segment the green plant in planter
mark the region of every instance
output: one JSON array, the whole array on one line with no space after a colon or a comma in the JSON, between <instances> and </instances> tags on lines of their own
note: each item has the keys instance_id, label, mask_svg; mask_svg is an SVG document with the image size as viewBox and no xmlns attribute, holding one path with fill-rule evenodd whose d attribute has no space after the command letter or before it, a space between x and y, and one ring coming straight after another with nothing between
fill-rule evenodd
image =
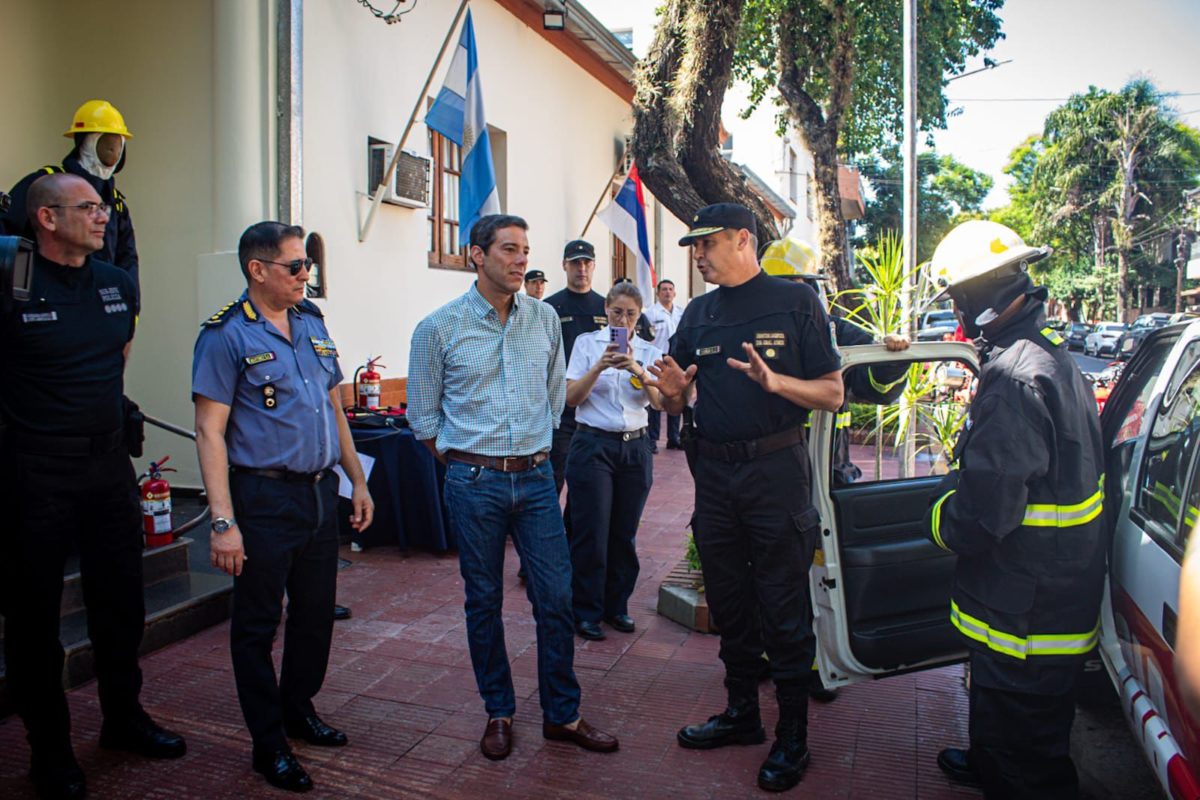
<instances>
[{"instance_id":1,"label":"green plant in planter","mask_svg":"<svg viewBox=\"0 0 1200 800\"><path fill-rule=\"evenodd\" d=\"M700 548L696 548L696 537L689 533L684 535L684 541L688 542L688 547L684 552L684 560L688 561L688 569L696 573L696 581L695 585L696 591L704 591L704 576L700 564Z\"/></svg>"}]
</instances>

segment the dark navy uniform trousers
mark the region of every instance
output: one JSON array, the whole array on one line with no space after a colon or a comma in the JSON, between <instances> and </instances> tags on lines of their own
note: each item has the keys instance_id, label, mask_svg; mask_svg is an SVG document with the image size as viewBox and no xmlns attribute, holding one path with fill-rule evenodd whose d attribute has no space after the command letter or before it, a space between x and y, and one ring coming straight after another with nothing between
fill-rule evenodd
<instances>
[{"instance_id":1,"label":"dark navy uniform trousers","mask_svg":"<svg viewBox=\"0 0 1200 800\"><path fill-rule=\"evenodd\" d=\"M628 613L628 599L634 588L639 571L635 539L641 515L652 484L652 458L645 435L623 441L621 434L580 427L573 436L566 468L572 524L567 534L571 545L573 606L576 622L594 622Z\"/></svg>"},{"instance_id":2,"label":"dark navy uniform trousers","mask_svg":"<svg viewBox=\"0 0 1200 800\"><path fill-rule=\"evenodd\" d=\"M64 652L59 636L65 561L77 549L89 632L93 647L100 702L104 717L112 722L136 718L142 713L138 700L142 679L137 656L143 633L142 539L135 474L123 443L107 452L80 456L28 453L8 444L0 458L0 481L7 522L0 526L0 571L6 627L4 643L9 694L26 727L32 748L54 749L69 744L70 721L63 685Z\"/></svg>"},{"instance_id":3,"label":"dark navy uniform trousers","mask_svg":"<svg viewBox=\"0 0 1200 800\"><path fill-rule=\"evenodd\" d=\"M286 749L284 721L298 721L315 713L312 700L321 687L326 671L332 634L338 554L337 476L328 470L319 482L287 481L235 471L229 475L235 518L242 534L247 561L234 583L234 609L231 630L231 652L239 700L256 749ZM282 601L285 591L288 598L283 661L277 682L272 657L273 640L282 615Z\"/></svg>"}]
</instances>

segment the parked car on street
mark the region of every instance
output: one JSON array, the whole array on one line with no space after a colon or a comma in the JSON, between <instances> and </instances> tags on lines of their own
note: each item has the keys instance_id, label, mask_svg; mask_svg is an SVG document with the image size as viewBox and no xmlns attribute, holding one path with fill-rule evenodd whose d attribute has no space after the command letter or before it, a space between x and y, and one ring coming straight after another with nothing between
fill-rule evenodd
<instances>
[{"instance_id":1,"label":"parked car on street","mask_svg":"<svg viewBox=\"0 0 1200 800\"><path fill-rule=\"evenodd\" d=\"M1066 342L1069 349L1082 349L1084 346L1084 341L1087 335L1092 332L1092 326L1086 323L1078 322L1071 322L1067 329L1065 335Z\"/></svg>"},{"instance_id":2,"label":"parked car on street","mask_svg":"<svg viewBox=\"0 0 1200 800\"><path fill-rule=\"evenodd\" d=\"M1085 335L1083 353L1088 356L1113 355L1117 353L1118 344L1121 336L1129 327L1123 323L1111 322L1099 322L1091 333Z\"/></svg>"},{"instance_id":3,"label":"parked car on street","mask_svg":"<svg viewBox=\"0 0 1200 800\"><path fill-rule=\"evenodd\" d=\"M1080 689L1084 694L1116 690L1121 710L1165 793L1174 798L1200 798L1200 721L1191 718L1182 704L1173 664L1181 562L1186 543L1200 516L1200 322L1151 331L1124 370L1100 418L1106 449L1105 508L1112 538L1107 591L1101 615L1099 649L1086 667ZM949 603L956 558L925 539L921 522L945 469L934 456L942 436L957 428L967 397L931 388L916 404L917 455L898 447L858 451L864 476L858 483L836 486L832 479L834 414L815 413L810 433L814 502L822 517L822 551L809 574L818 638L818 664L825 686L832 687L963 661L968 653L949 619ZM979 363L970 344L914 343L902 359L918 365L909 372L910 388L923 386L944 362L977 373ZM881 345L842 348L843 367L899 361Z\"/></svg>"},{"instance_id":4,"label":"parked car on street","mask_svg":"<svg viewBox=\"0 0 1200 800\"><path fill-rule=\"evenodd\" d=\"M949 336L953 336L958 326L958 321L952 309L928 311L922 318L920 326L917 332L917 341L941 341Z\"/></svg>"},{"instance_id":5,"label":"parked car on street","mask_svg":"<svg viewBox=\"0 0 1200 800\"><path fill-rule=\"evenodd\" d=\"M1150 331L1165 327L1172 322L1172 315L1165 313L1153 313L1139 316L1118 341L1117 358L1121 360L1127 360L1135 353L1142 342Z\"/></svg>"}]
</instances>

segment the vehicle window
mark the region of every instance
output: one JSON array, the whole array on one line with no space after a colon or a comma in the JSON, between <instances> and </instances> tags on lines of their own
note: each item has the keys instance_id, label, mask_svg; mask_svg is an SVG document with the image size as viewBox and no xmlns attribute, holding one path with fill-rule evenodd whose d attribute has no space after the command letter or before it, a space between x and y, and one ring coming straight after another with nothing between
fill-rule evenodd
<instances>
[{"instance_id":1,"label":"vehicle window","mask_svg":"<svg viewBox=\"0 0 1200 800\"><path fill-rule=\"evenodd\" d=\"M1112 413L1119 413L1120 425L1114 436L1107 467L1111 485L1120 486L1123 497L1132 493L1129 477L1134 448L1141 434L1147 409L1157 380L1171 348L1171 342L1159 342L1151 354L1146 368L1136 373L1125 372L1121 377L1121 381L1132 382L1126 389L1137 393L1124 395L1133 398L1124 409L1112 407ZM1111 507L1116 508L1121 504L1114 502Z\"/></svg>"},{"instance_id":2,"label":"vehicle window","mask_svg":"<svg viewBox=\"0 0 1200 800\"><path fill-rule=\"evenodd\" d=\"M1181 521L1177 536L1181 552L1185 552L1193 530L1200 519L1200 449L1193 457L1187 501Z\"/></svg>"},{"instance_id":3,"label":"vehicle window","mask_svg":"<svg viewBox=\"0 0 1200 800\"><path fill-rule=\"evenodd\" d=\"M966 418L966 409L977 383L975 374L969 364L952 361L892 362L852 368L845 376L850 400L849 418L842 417L833 442L832 481L834 486L854 482L871 482L945 474L953 458L953 449ZM870 368L870 375L854 374Z\"/></svg>"},{"instance_id":4,"label":"vehicle window","mask_svg":"<svg viewBox=\"0 0 1200 800\"><path fill-rule=\"evenodd\" d=\"M1148 523L1159 528L1155 533L1179 547L1179 530L1188 471L1200 436L1200 373L1194 361L1181 363L1177 374L1184 376L1175 392L1168 390L1150 428L1136 508L1144 514Z\"/></svg>"}]
</instances>

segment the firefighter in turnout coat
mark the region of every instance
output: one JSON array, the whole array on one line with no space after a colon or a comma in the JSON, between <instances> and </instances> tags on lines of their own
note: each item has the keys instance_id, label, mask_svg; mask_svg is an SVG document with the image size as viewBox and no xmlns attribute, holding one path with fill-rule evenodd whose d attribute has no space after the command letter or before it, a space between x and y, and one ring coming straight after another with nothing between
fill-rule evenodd
<instances>
[{"instance_id":1,"label":"firefighter in turnout coat","mask_svg":"<svg viewBox=\"0 0 1200 800\"><path fill-rule=\"evenodd\" d=\"M1096 647L1107 550L1103 510L1103 459L1100 427L1093 397L1059 334L1046 326L1043 304L1046 290L1032 286L1026 266L1050 251L1028 246L1012 230L993 222L969 221L955 228L938 246L931 265L932 278L953 301L966 335L978 341L982 365L978 389L954 453L957 463L940 488L925 518L926 533L937 545L958 554L949 619L969 646L971 667L969 749L945 749L938 756L939 767L955 781L982 785L987 798L1067 798L1078 796L1078 779L1068 751L1076 684L1084 658Z\"/></svg>"}]
</instances>

